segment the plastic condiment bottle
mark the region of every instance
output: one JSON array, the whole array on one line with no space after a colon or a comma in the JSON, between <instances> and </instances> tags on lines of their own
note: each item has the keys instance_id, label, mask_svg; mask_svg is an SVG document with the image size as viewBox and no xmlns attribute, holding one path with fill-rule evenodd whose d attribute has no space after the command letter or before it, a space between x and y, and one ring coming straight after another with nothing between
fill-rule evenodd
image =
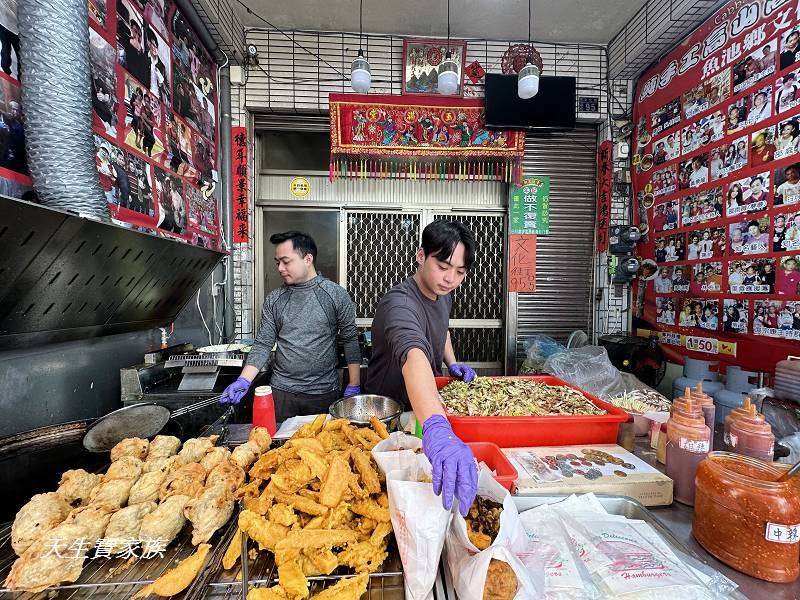
<instances>
[{"instance_id":1,"label":"plastic condiment bottle","mask_svg":"<svg viewBox=\"0 0 800 600\"><path fill-rule=\"evenodd\" d=\"M271 386L258 386L255 390L254 394L253 415L253 426L266 427L271 436L277 432L275 409Z\"/></svg>"},{"instance_id":2,"label":"plastic condiment bottle","mask_svg":"<svg viewBox=\"0 0 800 600\"><path fill-rule=\"evenodd\" d=\"M756 412L756 407L750 403L747 413L739 416L731 422L730 435L730 444L732 452L771 462L774 457L774 447L775 439L771 429L771 425L765 421L764 417Z\"/></svg>"},{"instance_id":3,"label":"plastic condiment bottle","mask_svg":"<svg viewBox=\"0 0 800 600\"><path fill-rule=\"evenodd\" d=\"M716 409L713 398L710 395L703 393L702 382L698 382L695 389L690 392L692 400L699 404L703 413L705 422L711 431L710 448L713 451L713 444L715 421L715 413Z\"/></svg>"},{"instance_id":4,"label":"plastic condiment bottle","mask_svg":"<svg viewBox=\"0 0 800 600\"><path fill-rule=\"evenodd\" d=\"M749 407L752 403L750 397L744 397L743 404L741 407L733 409L725 418L724 423L724 442L728 450L730 450L731 441L730 438L730 428L734 420L742 416L749 414ZM762 415L757 415L762 418Z\"/></svg>"},{"instance_id":5,"label":"plastic condiment bottle","mask_svg":"<svg viewBox=\"0 0 800 600\"><path fill-rule=\"evenodd\" d=\"M673 411L667 423L666 464L666 473L673 481L673 495L675 500L684 504L693 505L695 493L695 476L697 467L709 454L711 432L705 421L701 408L689 399L676 406L673 402Z\"/></svg>"}]
</instances>

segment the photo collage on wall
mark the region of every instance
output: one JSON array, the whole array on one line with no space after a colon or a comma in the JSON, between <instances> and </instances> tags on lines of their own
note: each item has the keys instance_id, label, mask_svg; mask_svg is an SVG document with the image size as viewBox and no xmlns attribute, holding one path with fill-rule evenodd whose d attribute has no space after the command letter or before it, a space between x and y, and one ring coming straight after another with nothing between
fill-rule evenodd
<instances>
[{"instance_id":1,"label":"photo collage on wall","mask_svg":"<svg viewBox=\"0 0 800 600\"><path fill-rule=\"evenodd\" d=\"M639 223L646 234L638 249L642 259L654 260L657 268L637 285L645 286L635 313L639 327L753 345L763 343L765 337L788 341L800 340L800 28L796 1L760 0L745 5L731 0L676 49L642 76L637 86L634 113L633 183ZM673 352L686 355L689 345Z\"/></svg>"},{"instance_id":2,"label":"photo collage on wall","mask_svg":"<svg viewBox=\"0 0 800 600\"><path fill-rule=\"evenodd\" d=\"M215 65L173 0L89 0L93 122L97 152L96 163L114 221L127 227L217 249L220 244L220 232L215 193L217 182L218 103Z\"/></svg>"}]
</instances>

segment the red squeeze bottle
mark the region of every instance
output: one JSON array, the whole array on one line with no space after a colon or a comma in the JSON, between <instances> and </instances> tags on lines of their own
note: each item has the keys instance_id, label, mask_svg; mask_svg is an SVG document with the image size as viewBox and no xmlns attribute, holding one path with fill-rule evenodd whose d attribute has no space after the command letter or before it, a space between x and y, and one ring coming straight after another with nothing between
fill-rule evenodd
<instances>
[{"instance_id":1,"label":"red squeeze bottle","mask_svg":"<svg viewBox=\"0 0 800 600\"><path fill-rule=\"evenodd\" d=\"M253 416L252 422L253 426L265 427L271 435L275 434L277 430L274 401L271 386L257 386L254 393Z\"/></svg>"}]
</instances>

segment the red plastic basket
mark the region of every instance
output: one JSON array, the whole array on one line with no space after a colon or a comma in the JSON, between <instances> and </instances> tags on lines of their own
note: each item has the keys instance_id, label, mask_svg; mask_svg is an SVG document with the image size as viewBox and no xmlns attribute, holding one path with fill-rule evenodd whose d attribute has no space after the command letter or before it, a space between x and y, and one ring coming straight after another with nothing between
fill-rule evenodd
<instances>
[{"instance_id":1,"label":"red plastic basket","mask_svg":"<svg viewBox=\"0 0 800 600\"><path fill-rule=\"evenodd\" d=\"M496 444L488 442L471 442L467 444L472 451L478 462L483 462L495 473L494 478L497 482L511 492L518 475L517 471L501 450Z\"/></svg>"},{"instance_id":2,"label":"red plastic basket","mask_svg":"<svg viewBox=\"0 0 800 600\"><path fill-rule=\"evenodd\" d=\"M596 406L607 411L606 415L576 415L477 417L447 415L455 434L465 442L492 442L502 448L517 447L554 446L586 444L616 444L619 425L627 421L629 416L625 411L606 402L558 378L550 376L518 376L511 379L522 379L541 382L548 385L570 387L580 392ZM449 377L435 377L439 391L454 379Z\"/></svg>"}]
</instances>

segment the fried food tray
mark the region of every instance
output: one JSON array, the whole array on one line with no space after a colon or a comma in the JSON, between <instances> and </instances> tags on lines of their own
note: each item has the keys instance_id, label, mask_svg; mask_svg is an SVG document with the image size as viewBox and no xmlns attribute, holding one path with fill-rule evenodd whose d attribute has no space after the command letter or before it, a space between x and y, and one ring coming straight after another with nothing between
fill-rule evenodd
<instances>
[{"instance_id":1,"label":"fried food tray","mask_svg":"<svg viewBox=\"0 0 800 600\"><path fill-rule=\"evenodd\" d=\"M689 556L707 565L708 561L681 543L644 505L629 497L595 494L607 513L624 516L629 519L640 520L645 522L655 530L672 550ZM553 504L566 499L568 495L522 495L512 497L517 508L521 512L546 504ZM448 570L441 561L436 587L442 591L436 600L458 600ZM737 589L728 596L729 600L747 600L747 596Z\"/></svg>"}]
</instances>

